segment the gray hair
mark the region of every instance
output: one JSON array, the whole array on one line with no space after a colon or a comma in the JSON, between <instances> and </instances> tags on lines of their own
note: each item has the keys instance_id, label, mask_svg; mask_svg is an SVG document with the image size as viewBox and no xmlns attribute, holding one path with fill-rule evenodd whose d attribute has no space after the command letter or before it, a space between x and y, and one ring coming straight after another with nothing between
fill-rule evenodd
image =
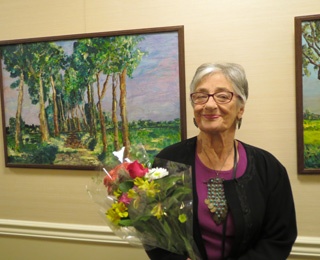
<instances>
[{"instance_id":1,"label":"gray hair","mask_svg":"<svg viewBox=\"0 0 320 260\"><path fill-rule=\"evenodd\" d=\"M209 63L205 63L198 67L190 85L190 93L195 92L196 88L206 76L216 73L220 72L231 82L235 92L241 99L245 104L248 97L248 83L245 72L242 66L238 64L232 63L215 63L217 64Z\"/></svg>"}]
</instances>

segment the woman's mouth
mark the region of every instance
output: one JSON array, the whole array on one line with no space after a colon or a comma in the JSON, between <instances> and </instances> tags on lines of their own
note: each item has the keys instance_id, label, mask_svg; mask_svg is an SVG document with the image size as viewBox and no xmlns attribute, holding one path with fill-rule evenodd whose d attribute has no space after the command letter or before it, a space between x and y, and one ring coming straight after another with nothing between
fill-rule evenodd
<instances>
[{"instance_id":1,"label":"woman's mouth","mask_svg":"<svg viewBox=\"0 0 320 260\"><path fill-rule=\"evenodd\" d=\"M201 116L208 120L214 120L220 117L218 116L220 115L212 114L205 114Z\"/></svg>"}]
</instances>

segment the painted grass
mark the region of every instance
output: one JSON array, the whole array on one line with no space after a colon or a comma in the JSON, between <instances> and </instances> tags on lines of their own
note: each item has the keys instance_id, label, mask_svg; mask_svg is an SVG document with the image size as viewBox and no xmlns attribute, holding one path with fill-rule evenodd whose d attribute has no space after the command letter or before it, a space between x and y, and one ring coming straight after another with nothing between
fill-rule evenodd
<instances>
[{"instance_id":1,"label":"painted grass","mask_svg":"<svg viewBox=\"0 0 320 260\"><path fill-rule=\"evenodd\" d=\"M304 145L305 143L304 150L304 160L305 168L320 168L320 120L304 120Z\"/></svg>"}]
</instances>

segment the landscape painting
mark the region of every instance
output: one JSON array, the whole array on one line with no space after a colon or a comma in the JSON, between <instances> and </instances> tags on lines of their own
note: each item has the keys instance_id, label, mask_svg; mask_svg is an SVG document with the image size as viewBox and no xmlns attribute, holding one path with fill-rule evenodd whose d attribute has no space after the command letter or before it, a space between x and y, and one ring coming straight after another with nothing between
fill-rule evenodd
<instances>
[{"instance_id":1,"label":"landscape painting","mask_svg":"<svg viewBox=\"0 0 320 260\"><path fill-rule=\"evenodd\" d=\"M183 26L167 27L75 35L50 37L33 39L4 41L0 42L1 73L0 78L3 131L6 167L93 170L102 165L109 165L113 163L112 152L125 148L125 156L138 149L145 151L151 161L162 148L186 138L185 101L184 43Z\"/></svg>"},{"instance_id":2,"label":"landscape painting","mask_svg":"<svg viewBox=\"0 0 320 260\"><path fill-rule=\"evenodd\" d=\"M320 15L312 15L310 16L305 16L295 17L295 28L296 40L295 44L296 48L296 84L297 106L297 126L298 156L298 172L301 174L320 174Z\"/></svg>"}]
</instances>

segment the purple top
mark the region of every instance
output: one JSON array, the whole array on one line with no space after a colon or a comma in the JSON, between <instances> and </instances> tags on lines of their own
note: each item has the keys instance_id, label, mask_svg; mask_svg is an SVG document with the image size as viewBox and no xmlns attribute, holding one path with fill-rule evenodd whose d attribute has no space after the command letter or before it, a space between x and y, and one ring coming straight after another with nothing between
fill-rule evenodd
<instances>
[{"instance_id":1,"label":"purple top","mask_svg":"<svg viewBox=\"0 0 320 260\"><path fill-rule=\"evenodd\" d=\"M216 173L214 170L210 169L204 165L196 154L195 166L196 178L196 185L198 197L198 216L200 228L207 254L209 260L221 260L222 258L221 254L222 246L223 228L223 224L217 225L213 220L212 215L204 201L207 197L207 181L211 178L215 177ZM229 211L227 218L226 226L225 249L224 255L228 256L231 250L232 243L235 232L233 217ZM244 173L246 169L247 163L247 158L245 150L242 144L238 141L238 147L239 159L236 174L236 178L241 177ZM233 169L225 171L221 171L219 175L222 178L226 180L231 180L233 177Z\"/></svg>"}]
</instances>

